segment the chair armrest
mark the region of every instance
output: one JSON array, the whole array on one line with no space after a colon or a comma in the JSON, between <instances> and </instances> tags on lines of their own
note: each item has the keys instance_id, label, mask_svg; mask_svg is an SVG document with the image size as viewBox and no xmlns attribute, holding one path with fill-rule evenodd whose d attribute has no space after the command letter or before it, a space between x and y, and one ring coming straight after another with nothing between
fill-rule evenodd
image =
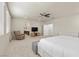
<instances>
[{"instance_id":1,"label":"chair armrest","mask_svg":"<svg viewBox=\"0 0 79 59\"><path fill-rule=\"evenodd\" d=\"M26 34L22 34L20 35L24 35Z\"/></svg>"},{"instance_id":2,"label":"chair armrest","mask_svg":"<svg viewBox=\"0 0 79 59\"><path fill-rule=\"evenodd\" d=\"M21 35L16 35L18 36L25 35L23 34L19 34Z\"/></svg>"}]
</instances>

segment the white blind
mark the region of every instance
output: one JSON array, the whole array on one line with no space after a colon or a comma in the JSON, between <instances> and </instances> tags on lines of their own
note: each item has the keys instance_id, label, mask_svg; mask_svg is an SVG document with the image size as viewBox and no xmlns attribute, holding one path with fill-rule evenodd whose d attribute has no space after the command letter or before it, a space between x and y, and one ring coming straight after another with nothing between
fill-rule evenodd
<instances>
[{"instance_id":1,"label":"white blind","mask_svg":"<svg viewBox=\"0 0 79 59\"><path fill-rule=\"evenodd\" d=\"M11 23L10 19L11 21L10 16L8 9L6 9L6 33L9 33L10 31L10 21Z\"/></svg>"},{"instance_id":2,"label":"white blind","mask_svg":"<svg viewBox=\"0 0 79 59\"><path fill-rule=\"evenodd\" d=\"M3 35L4 33L4 3L0 2L0 35Z\"/></svg>"},{"instance_id":3,"label":"white blind","mask_svg":"<svg viewBox=\"0 0 79 59\"><path fill-rule=\"evenodd\" d=\"M50 35L54 34L53 33L53 24L48 24L44 25L44 34L45 36Z\"/></svg>"}]
</instances>

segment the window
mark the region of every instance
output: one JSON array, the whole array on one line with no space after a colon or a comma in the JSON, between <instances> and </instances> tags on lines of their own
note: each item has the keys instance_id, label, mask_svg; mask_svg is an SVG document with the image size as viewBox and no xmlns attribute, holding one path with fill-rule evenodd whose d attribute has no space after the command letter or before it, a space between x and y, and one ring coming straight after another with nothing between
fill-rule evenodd
<instances>
[{"instance_id":1,"label":"window","mask_svg":"<svg viewBox=\"0 0 79 59\"><path fill-rule=\"evenodd\" d=\"M10 31L10 15L8 10L6 8L6 33L9 33Z\"/></svg>"},{"instance_id":2,"label":"window","mask_svg":"<svg viewBox=\"0 0 79 59\"><path fill-rule=\"evenodd\" d=\"M44 35L48 36L46 35L52 35L53 33L53 24L47 24L45 25L44 26Z\"/></svg>"},{"instance_id":3,"label":"window","mask_svg":"<svg viewBox=\"0 0 79 59\"><path fill-rule=\"evenodd\" d=\"M0 2L0 35L3 35L4 33L4 3Z\"/></svg>"},{"instance_id":4,"label":"window","mask_svg":"<svg viewBox=\"0 0 79 59\"><path fill-rule=\"evenodd\" d=\"M10 32L10 24L11 20L10 19L10 15L7 8L5 9L6 6L5 3L0 2L0 36L5 34L6 33ZM6 10L6 11L5 12L5 10ZM6 13L6 14L5 15L5 13Z\"/></svg>"}]
</instances>

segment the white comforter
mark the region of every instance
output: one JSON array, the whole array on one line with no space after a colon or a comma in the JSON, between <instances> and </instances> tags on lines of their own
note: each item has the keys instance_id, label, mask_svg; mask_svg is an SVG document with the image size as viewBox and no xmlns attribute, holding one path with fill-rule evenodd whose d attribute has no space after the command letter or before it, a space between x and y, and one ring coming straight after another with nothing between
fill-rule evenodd
<instances>
[{"instance_id":1,"label":"white comforter","mask_svg":"<svg viewBox=\"0 0 79 59\"><path fill-rule=\"evenodd\" d=\"M39 43L38 42L38 47L40 47L44 50L46 51L46 54L47 52L50 56L59 57L79 57L79 38L68 36L55 36L57 37L53 37L45 38L41 39Z\"/></svg>"}]
</instances>

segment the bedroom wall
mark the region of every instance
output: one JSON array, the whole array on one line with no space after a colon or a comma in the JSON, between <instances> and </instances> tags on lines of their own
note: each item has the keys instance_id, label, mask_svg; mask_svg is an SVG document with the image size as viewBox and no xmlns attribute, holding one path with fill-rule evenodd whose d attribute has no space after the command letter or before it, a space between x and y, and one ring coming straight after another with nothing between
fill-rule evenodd
<instances>
[{"instance_id":1,"label":"bedroom wall","mask_svg":"<svg viewBox=\"0 0 79 59\"><path fill-rule=\"evenodd\" d=\"M65 16L66 17L56 18L56 19L52 19L44 22L43 23L38 21L27 20L27 19L19 19L19 18L12 19L12 30L14 31L14 30L20 30L22 32L24 31L24 27L26 23L27 25L29 25L27 28L27 30L30 30L31 31L31 28L32 26L36 26L39 27L39 32L42 34L43 34L43 25L45 25L45 24L53 24L53 34L52 35L58 35L59 33L62 33L65 34L65 33L71 33L72 32L78 33L79 32L79 15ZM30 24L30 25L29 25Z\"/></svg>"},{"instance_id":2,"label":"bedroom wall","mask_svg":"<svg viewBox=\"0 0 79 59\"><path fill-rule=\"evenodd\" d=\"M30 20L18 18L13 18L12 21L12 31L15 31L20 30L23 34L24 30L30 31L31 33L31 27L38 27L38 31L42 36L42 22L36 21L37 20L32 20L28 19ZM28 28L26 29L24 29L25 26ZM26 24L26 25L25 25L25 24Z\"/></svg>"},{"instance_id":3,"label":"bedroom wall","mask_svg":"<svg viewBox=\"0 0 79 59\"><path fill-rule=\"evenodd\" d=\"M68 16L55 19L54 19L50 21L47 22L49 23L53 23L54 27L54 34L56 34L63 33L61 34L76 32L74 33L78 33L79 31L79 15L75 15L75 14L72 16Z\"/></svg>"}]
</instances>

